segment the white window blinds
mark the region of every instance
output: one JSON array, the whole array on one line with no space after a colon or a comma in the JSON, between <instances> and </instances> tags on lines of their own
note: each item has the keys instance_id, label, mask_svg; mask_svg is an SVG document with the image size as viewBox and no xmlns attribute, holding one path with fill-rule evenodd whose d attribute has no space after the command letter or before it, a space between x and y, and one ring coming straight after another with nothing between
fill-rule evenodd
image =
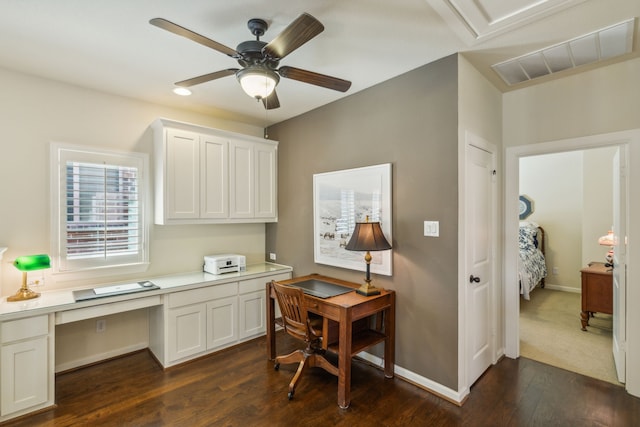
<instances>
[{"instance_id":1,"label":"white window blinds","mask_svg":"<svg viewBox=\"0 0 640 427\"><path fill-rule=\"evenodd\" d=\"M147 262L145 214L145 158L137 153L123 153L103 152L58 146L56 150L58 176L56 178L58 189L56 208L59 216L55 226L58 231L56 238L57 244L57 271L64 272L139 264Z\"/></svg>"}]
</instances>

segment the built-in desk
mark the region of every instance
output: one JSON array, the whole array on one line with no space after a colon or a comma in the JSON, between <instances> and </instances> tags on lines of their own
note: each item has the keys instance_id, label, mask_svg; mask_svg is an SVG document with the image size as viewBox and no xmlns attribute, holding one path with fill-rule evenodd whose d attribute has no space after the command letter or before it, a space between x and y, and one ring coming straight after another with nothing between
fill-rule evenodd
<instances>
[{"instance_id":1,"label":"built-in desk","mask_svg":"<svg viewBox=\"0 0 640 427\"><path fill-rule=\"evenodd\" d=\"M62 324L140 309L148 309L150 318L149 348L163 367L171 366L264 334L266 329L264 285L272 280L285 280L291 277L292 267L268 263L247 266L247 271L220 275L197 272L150 278L160 289L75 302L72 289L41 292L40 298L19 302L7 302L5 297L0 303L0 422L19 416L54 406L55 398L55 326Z\"/></svg>"}]
</instances>

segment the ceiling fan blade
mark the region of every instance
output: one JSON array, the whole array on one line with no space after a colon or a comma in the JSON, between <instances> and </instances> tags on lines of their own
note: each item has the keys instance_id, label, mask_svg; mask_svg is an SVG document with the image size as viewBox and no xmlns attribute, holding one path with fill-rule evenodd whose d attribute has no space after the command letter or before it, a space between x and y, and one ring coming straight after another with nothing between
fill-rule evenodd
<instances>
[{"instance_id":1,"label":"ceiling fan blade","mask_svg":"<svg viewBox=\"0 0 640 427\"><path fill-rule=\"evenodd\" d=\"M235 74L239 69L226 69L211 73L210 73L189 79L181 81L175 83L176 86L183 87L189 87L203 83L220 78L230 75Z\"/></svg>"},{"instance_id":2,"label":"ceiling fan blade","mask_svg":"<svg viewBox=\"0 0 640 427\"><path fill-rule=\"evenodd\" d=\"M324 30L324 26L314 17L307 13L303 13L270 42L263 48L263 52L268 56L274 59L281 59L305 43L313 38Z\"/></svg>"},{"instance_id":3,"label":"ceiling fan blade","mask_svg":"<svg viewBox=\"0 0 640 427\"><path fill-rule=\"evenodd\" d=\"M235 58L239 56L238 52L235 50L192 31L172 22L162 18L154 18L149 21L149 23L160 28L191 40L218 51L231 57Z\"/></svg>"},{"instance_id":4,"label":"ceiling fan blade","mask_svg":"<svg viewBox=\"0 0 640 427\"><path fill-rule=\"evenodd\" d=\"M283 66L276 71L283 77L331 89L342 92L346 92L351 86L351 82L346 80L301 69L293 67Z\"/></svg>"},{"instance_id":5,"label":"ceiling fan blade","mask_svg":"<svg viewBox=\"0 0 640 427\"><path fill-rule=\"evenodd\" d=\"M280 106L279 100L275 88L272 93L266 98L262 98L263 106L264 104L265 109L269 110L279 108Z\"/></svg>"}]
</instances>

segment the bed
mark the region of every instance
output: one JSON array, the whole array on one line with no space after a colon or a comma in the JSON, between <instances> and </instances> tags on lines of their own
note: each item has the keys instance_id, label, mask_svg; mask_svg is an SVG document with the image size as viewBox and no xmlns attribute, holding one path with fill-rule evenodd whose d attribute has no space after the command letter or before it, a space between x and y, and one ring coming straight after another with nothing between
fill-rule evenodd
<instances>
[{"instance_id":1,"label":"bed","mask_svg":"<svg viewBox=\"0 0 640 427\"><path fill-rule=\"evenodd\" d=\"M529 300L531 291L539 284L542 289L545 285L544 280L547 275L547 270L544 252L544 240L545 238L544 229L535 223L526 221L521 221L519 231L519 246L518 275L520 286L520 293L525 300Z\"/></svg>"}]
</instances>

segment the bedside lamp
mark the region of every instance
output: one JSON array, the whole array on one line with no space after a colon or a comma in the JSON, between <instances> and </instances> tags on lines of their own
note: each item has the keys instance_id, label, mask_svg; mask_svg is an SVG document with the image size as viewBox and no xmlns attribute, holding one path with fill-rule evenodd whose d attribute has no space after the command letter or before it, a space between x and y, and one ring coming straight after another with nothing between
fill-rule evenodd
<instances>
[{"instance_id":1,"label":"bedside lamp","mask_svg":"<svg viewBox=\"0 0 640 427\"><path fill-rule=\"evenodd\" d=\"M612 230L609 230L607 235L603 236L598 239L598 244L604 246L609 246L610 248L605 257L606 260L605 267L609 268L609 267L613 268L613 248L616 244L616 239L614 234Z\"/></svg>"},{"instance_id":2,"label":"bedside lamp","mask_svg":"<svg viewBox=\"0 0 640 427\"><path fill-rule=\"evenodd\" d=\"M41 255L37 255L23 256L16 258L13 264L18 270L22 271L22 286L14 295L7 297L7 301L11 302L27 300L39 297L40 294L29 289L27 285L27 273L31 271L50 268L50 257L45 254Z\"/></svg>"},{"instance_id":3,"label":"bedside lamp","mask_svg":"<svg viewBox=\"0 0 640 427\"><path fill-rule=\"evenodd\" d=\"M365 259L366 265L366 274L365 283L355 291L359 294L367 296L380 294L380 290L371 285L370 272L370 265L372 258L370 251L376 251L387 250L392 248L391 244L387 241L383 233L379 222L368 222L368 215L365 223L356 223L352 236L345 248L346 250L357 251L366 251Z\"/></svg>"}]
</instances>

